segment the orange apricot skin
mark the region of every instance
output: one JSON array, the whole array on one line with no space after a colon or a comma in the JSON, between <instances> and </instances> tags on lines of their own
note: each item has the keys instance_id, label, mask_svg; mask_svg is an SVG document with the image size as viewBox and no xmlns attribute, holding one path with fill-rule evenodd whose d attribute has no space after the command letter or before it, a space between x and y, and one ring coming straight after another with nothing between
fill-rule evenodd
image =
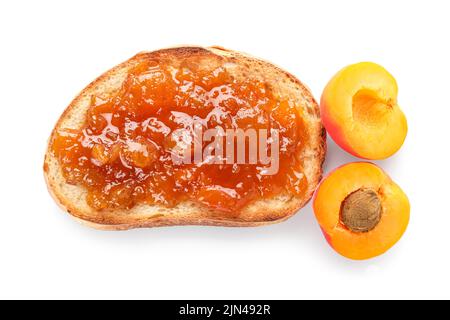
<instances>
[{"instance_id":1,"label":"orange apricot skin","mask_svg":"<svg viewBox=\"0 0 450 320\"><path fill-rule=\"evenodd\" d=\"M326 240L333 249L342 256L354 260L367 260L382 255L396 244L406 231L410 217L410 204L407 197L398 185L394 183L382 169L371 163L363 162L357 162L341 166L329 174L321 183L315 193L313 200L313 208L322 232ZM377 191L383 205L383 214L380 222L375 229L365 233L355 233L349 230L340 220L340 205L347 195L361 188L369 188Z\"/></svg>"},{"instance_id":2,"label":"orange apricot skin","mask_svg":"<svg viewBox=\"0 0 450 320\"><path fill-rule=\"evenodd\" d=\"M322 96L320 106L321 119L328 133L332 138L334 142L338 145L344 150L354 156L362 159L371 160L359 154L354 150L352 148L347 142L345 138L344 134L339 124L333 120L328 111L329 107L324 96Z\"/></svg>"}]
</instances>

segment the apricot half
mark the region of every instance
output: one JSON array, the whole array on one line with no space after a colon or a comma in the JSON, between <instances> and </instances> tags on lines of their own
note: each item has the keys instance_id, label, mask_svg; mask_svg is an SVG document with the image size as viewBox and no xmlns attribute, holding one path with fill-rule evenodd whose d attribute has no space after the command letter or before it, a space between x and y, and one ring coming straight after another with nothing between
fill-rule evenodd
<instances>
[{"instance_id":1,"label":"apricot half","mask_svg":"<svg viewBox=\"0 0 450 320\"><path fill-rule=\"evenodd\" d=\"M316 217L329 244L340 254L350 259L361 260L372 258L382 254L391 248L401 237L405 231L409 222L410 210L410 205L407 197L398 185L394 183L386 173L374 164L360 162L362 163L351 163L338 168L322 181L316 192L313 205Z\"/></svg>"},{"instance_id":2,"label":"apricot half","mask_svg":"<svg viewBox=\"0 0 450 320\"><path fill-rule=\"evenodd\" d=\"M399 150L404 142L407 132L407 121L397 102L398 87L395 79L389 72L379 65L368 62L363 62L346 67L336 74L327 85L322 95L320 108L323 122L329 134L338 145L348 152L360 158L376 160L388 158Z\"/></svg>"}]
</instances>

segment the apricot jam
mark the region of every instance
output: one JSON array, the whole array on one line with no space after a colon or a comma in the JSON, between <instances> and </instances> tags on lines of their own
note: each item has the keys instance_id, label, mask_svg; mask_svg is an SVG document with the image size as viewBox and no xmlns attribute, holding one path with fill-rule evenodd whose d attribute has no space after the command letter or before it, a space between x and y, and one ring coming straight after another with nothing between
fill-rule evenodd
<instances>
[{"instance_id":1,"label":"apricot jam","mask_svg":"<svg viewBox=\"0 0 450 320\"><path fill-rule=\"evenodd\" d=\"M130 208L138 204L155 204L171 207L183 201L192 201L212 209L238 214L240 209L255 200L269 198L277 194L300 195L305 193L307 181L302 171L303 161L299 155L307 140L307 130L297 107L291 100L277 96L269 84L249 77L236 79L225 63L206 65L199 63L195 57L176 61L160 59L146 59L131 69L119 90L107 96L92 96L84 125L79 130L67 129L58 131L53 138L52 149L60 164L67 183L82 186L87 190L87 203L96 210L123 208ZM174 163L173 158L174 132L180 128L192 133L194 121L206 129L220 127L224 129L276 129L279 133L279 171L272 175L264 175L262 163L250 164L226 163L222 164L198 163ZM208 144L203 141L202 148Z\"/></svg>"}]
</instances>

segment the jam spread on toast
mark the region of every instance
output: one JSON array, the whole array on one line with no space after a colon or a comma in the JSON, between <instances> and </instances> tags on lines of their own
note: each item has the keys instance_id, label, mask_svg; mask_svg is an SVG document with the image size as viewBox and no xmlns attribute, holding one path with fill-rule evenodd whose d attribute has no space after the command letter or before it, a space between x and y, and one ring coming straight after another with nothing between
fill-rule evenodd
<instances>
[{"instance_id":1,"label":"jam spread on toast","mask_svg":"<svg viewBox=\"0 0 450 320\"><path fill-rule=\"evenodd\" d=\"M184 201L194 202L216 210L237 214L245 206L256 200L269 198L279 194L304 195L308 183L303 173L303 160L300 155L308 140L307 128L302 117L301 112L292 99L277 95L269 84L264 81L235 75L229 68L240 68L239 64L215 60L211 63L202 63L200 58L194 56L176 61L165 58L145 58L130 69L120 89L106 95L92 95L85 121L80 129L63 129L56 131L51 144L53 153L58 160L67 183L85 187L87 191L87 202L93 209L128 209L138 204L154 204L172 207ZM199 162L174 162L174 151L184 141L187 148L192 148L196 127L204 131L219 127L223 130L268 130L269 140L273 130L277 130L279 145L278 156L279 165L276 173L269 175L263 173L268 164L256 163L209 163L206 158ZM212 141L200 141L200 145L203 151ZM246 141L246 158L249 158L250 142Z\"/></svg>"}]
</instances>

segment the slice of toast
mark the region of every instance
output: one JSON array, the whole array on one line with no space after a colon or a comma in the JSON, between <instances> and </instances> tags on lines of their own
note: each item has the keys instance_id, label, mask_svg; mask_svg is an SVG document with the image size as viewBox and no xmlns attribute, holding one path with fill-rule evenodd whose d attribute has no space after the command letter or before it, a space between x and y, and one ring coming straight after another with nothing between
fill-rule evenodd
<instances>
[{"instance_id":1,"label":"slice of toast","mask_svg":"<svg viewBox=\"0 0 450 320\"><path fill-rule=\"evenodd\" d=\"M259 226L284 221L293 215L309 201L322 176L322 166L326 150L326 134L321 123L318 106L311 93L300 81L290 74L267 62L236 52L217 47L206 48L198 47L177 47L151 52L143 52L103 74L84 89L72 102L63 113L53 130L45 157L44 172L49 191L59 205L76 219L95 228L107 230L123 230L135 228L181 225L200 225L238 227ZM183 202L171 208L158 205L139 204L130 209L96 210L89 206L86 200L87 190L83 187L66 183L59 162L51 150L51 143L59 129L79 129L83 126L92 96L115 92L119 90L129 71L135 66L146 59L154 59L160 57L171 59L181 59L197 55L202 63L208 64L210 59L221 60L225 68L231 63L234 67L231 71L236 79L243 79L249 76L269 84L277 92L293 99L300 110L308 129L309 142L300 155L304 162L304 173L308 181L307 191L303 197L286 194L280 194L270 199L262 199L245 206L238 215L231 217L218 211L193 202Z\"/></svg>"}]
</instances>

